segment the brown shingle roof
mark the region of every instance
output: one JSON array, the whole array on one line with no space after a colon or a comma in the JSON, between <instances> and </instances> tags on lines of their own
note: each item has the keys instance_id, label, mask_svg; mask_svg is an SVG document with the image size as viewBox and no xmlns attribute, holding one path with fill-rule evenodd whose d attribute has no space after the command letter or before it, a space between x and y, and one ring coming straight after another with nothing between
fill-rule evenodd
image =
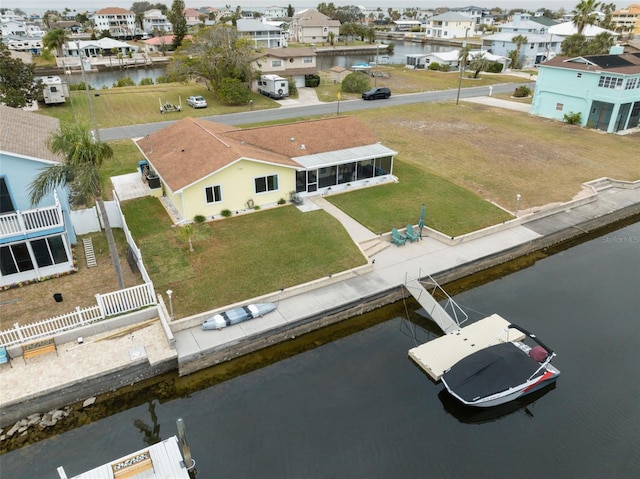
<instances>
[{"instance_id":1,"label":"brown shingle roof","mask_svg":"<svg viewBox=\"0 0 640 479\"><path fill-rule=\"evenodd\" d=\"M242 158L249 158L294 167L300 167L297 163L286 156L264 151L229 137L225 134L238 128L199 119L185 118L136 142L158 173L173 192L180 190Z\"/></svg>"},{"instance_id":2,"label":"brown shingle roof","mask_svg":"<svg viewBox=\"0 0 640 479\"><path fill-rule=\"evenodd\" d=\"M59 120L34 113L8 107L0 104L0 150L28 157L53 161L62 161L62 157L53 154L47 147L47 142L51 133L59 128Z\"/></svg>"},{"instance_id":3,"label":"brown shingle roof","mask_svg":"<svg viewBox=\"0 0 640 479\"><path fill-rule=\"evenodd\" d=\"M356 117L344 116L288 124L242 129L201 119L185 118L159 131L137 141L139 147L171 190L175 192L243 158L272 163L295 168L301 167L292 157L300 156L302 144L306 155L328 152L378 143L378 139Z\"/></svg>"},{"instance_id":4,"label":"brown shingle roof","mask_svg":"<svg viewBox=\"0 0 640 479\"><path fill-rule=\"evenodd\" d=\"M292 143L299 145L305 144L306 155L339 150L378 143L378 138L359 120L355 117L349 116L342 116L280 125L276 125L244 129L227 132L225 136L242 140L257 147L280 154L294 156L299 156L299 152L292 151ZM294 138L293 143L290 138Z\"/></svg>"},{"instance_id":5,"label":"brown shingle roof","mask_svg":"<svg viewBox=\"0 0 640 479\"><path fill-rule=\"evenodd\" d=\"M133 14L135 13L131 11L123 8L115 7L106 7L108 8L101 9L95 12L95 14L100 15L104 15L125 14Z\"/></svg>"}]
</instances>

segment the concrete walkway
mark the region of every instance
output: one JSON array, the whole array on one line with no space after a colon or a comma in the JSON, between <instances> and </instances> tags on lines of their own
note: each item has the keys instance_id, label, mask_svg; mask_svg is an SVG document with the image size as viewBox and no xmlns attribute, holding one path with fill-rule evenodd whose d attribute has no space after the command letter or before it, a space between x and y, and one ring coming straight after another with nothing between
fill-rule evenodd
<instances>
[{"instance_id":1,"label":"concrete walkway","mask_svg":"<svg viewBox=\"0 0 640 479\"><path fill-rule=\"evenodd\" d=\"M582 233L583 228L596 228L607 223L606 216L634 208L635 214L640 213L640 182L618 186L605 185L587 201L556 207L553 214L546 216L542 213L528 215L467 240L460 238L444 242L430 235L417 242L400 246L390 245L370 257L370 271L356 274L337 282L327 277L327 285L303 290L299 293L278 300L277 295L266 300L278 302L278 309L266 316L217 331L202 331L199 324L206 316L194 317L190 326L175 333L179 361L183 364L194 359L202 364L202 358L221 350L232 351L227 345L236 345L249 337L298 323L308 318L343 309L401 287L410 279L436 275L457 269L473 268L477 263L509 251L516 251L546 237L566 233L568 238ZM313 202L338 219L357 243L378 237L321 197ZM181 372L192 372L187 367Z\"/></svg>"},{"instance_id":2,"label":"concrete walkway","mask_svg":"<svg viewBox=\"0 0 640 479\"><path fill-rule=\"evenodd\" d=\"M401 287L407 280L454 271L463 274L476 268L478 264L510 250L516 256L533 243L564 233L574 236L632 214L640 214L640 182L628 183L597 180L591 197L574 204L557 205L552 215L530 214L468 238L436 238L437 232L431 232L419 241L398 247L368 230L321 197L314 198L312 209L320 207L337 218L357 243L374 240L386 243L387 247L371 255L368 266L347 273L337 272L335 277L322 278L311 284L273 294L270 300L278 301L278 309L266 316L217 331L203 331L199 325L206 315L172 323L176 349L171 349L166 333L158 322L136 330L127 329L86 338L82 344L75 342L58 345L58 353L50 353L23 361L18 358L0 368L0 382L3 392L0 402L2 424L67 404L55 404L56 391L75 389L87 394L79 399L97 394L107 378L123 374L123 368L138 368L143 361L147 368L160 368L180 363L181 372L191 372L204 365L213 364L242 354L243 341L277 330L285 334L289 326L303 323L311 318L323 318L329 312L335 312L361 304L368 298L384 295ZM183 321L190 321L189 326L178 325ZM49 400L43 403L40 398L47 395Z\"/></svg>"}]
</instances>

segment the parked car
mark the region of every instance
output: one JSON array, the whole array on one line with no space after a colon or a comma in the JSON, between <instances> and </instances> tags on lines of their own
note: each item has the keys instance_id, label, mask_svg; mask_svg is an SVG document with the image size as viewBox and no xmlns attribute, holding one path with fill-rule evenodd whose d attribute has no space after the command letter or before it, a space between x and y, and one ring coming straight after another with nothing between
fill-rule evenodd
<instances>
[{"instance_id":1,"label":"parked car","mask_svg":"<svg viewBox=\"0 0 640 479\"><path fill-rule=\"evenodd\" d=\"M194 108L206 108L208 105L206 100L201 96L189 96L186 101L187 105L188 105Z\"/></svg>"},{"instance_id":2,"label":"parked car","mask_svg":"<svg viewBox=\"0 0 640 479\"><path fill-rule=\"evenodd\" d=\"M365 100L383 99L387 99L391 96L391 92L389 88L385 87L375 87L363 93L362 94L362 98Z\"/></svg>"}]
</instances>

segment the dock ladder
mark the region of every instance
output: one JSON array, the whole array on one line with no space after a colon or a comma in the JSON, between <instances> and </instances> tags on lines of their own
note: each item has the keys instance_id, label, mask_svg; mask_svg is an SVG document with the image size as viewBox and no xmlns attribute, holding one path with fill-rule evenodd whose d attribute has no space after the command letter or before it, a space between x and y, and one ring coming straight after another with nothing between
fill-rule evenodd
<instances>
[{"instance_id":1,"label":"dock ladder","mask_svg":"<svg viewBox=\"0 0 640 479\"><path fill-rule=\"evenodd\" d=\"M462 309L430 275L426 275L425 279L420 279L420 273L416 279L410 279L405 273L405 287L424 309L431 318L442 330L445 334L450 334L460 330L460 325L468 320L468 316ZM444 297L445 301L444 306L441 306L436 296Z\"/></svg>"},{"instance_id":2,"label":"dock ladder","mask_svg":"<svg viewBox=\"0 0 640 479\"><path fill-rule=\"evenodd\" d=\"M97 262L95 256L92 240L91 238L83 238L83 243L85 254L87 266L88 268L97 266Z\"/></svg>"}]
</instances>

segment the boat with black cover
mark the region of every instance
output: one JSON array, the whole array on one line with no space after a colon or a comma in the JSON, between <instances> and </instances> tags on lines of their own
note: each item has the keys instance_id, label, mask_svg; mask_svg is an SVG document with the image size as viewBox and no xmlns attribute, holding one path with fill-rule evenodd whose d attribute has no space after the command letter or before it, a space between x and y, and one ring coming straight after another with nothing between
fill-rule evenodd
<instances>
[{"instance_id":1,"label":"boat with black cover","mask_svg":"<svg viewBox=\"0 0 640 479\"><path fill-rule=\"evenodd\" d=\"M560 374L559 370L549 363L556 354L541 342L535 335L518 326L510 324L508 329L517 329L538 345L532 347L521 341L503 342L480 350L460 360L443 374L442 381L449 393L465 405L479 407L492 407L511 401L538 390L554 382Z\"/></svg>"}]
</instances>

